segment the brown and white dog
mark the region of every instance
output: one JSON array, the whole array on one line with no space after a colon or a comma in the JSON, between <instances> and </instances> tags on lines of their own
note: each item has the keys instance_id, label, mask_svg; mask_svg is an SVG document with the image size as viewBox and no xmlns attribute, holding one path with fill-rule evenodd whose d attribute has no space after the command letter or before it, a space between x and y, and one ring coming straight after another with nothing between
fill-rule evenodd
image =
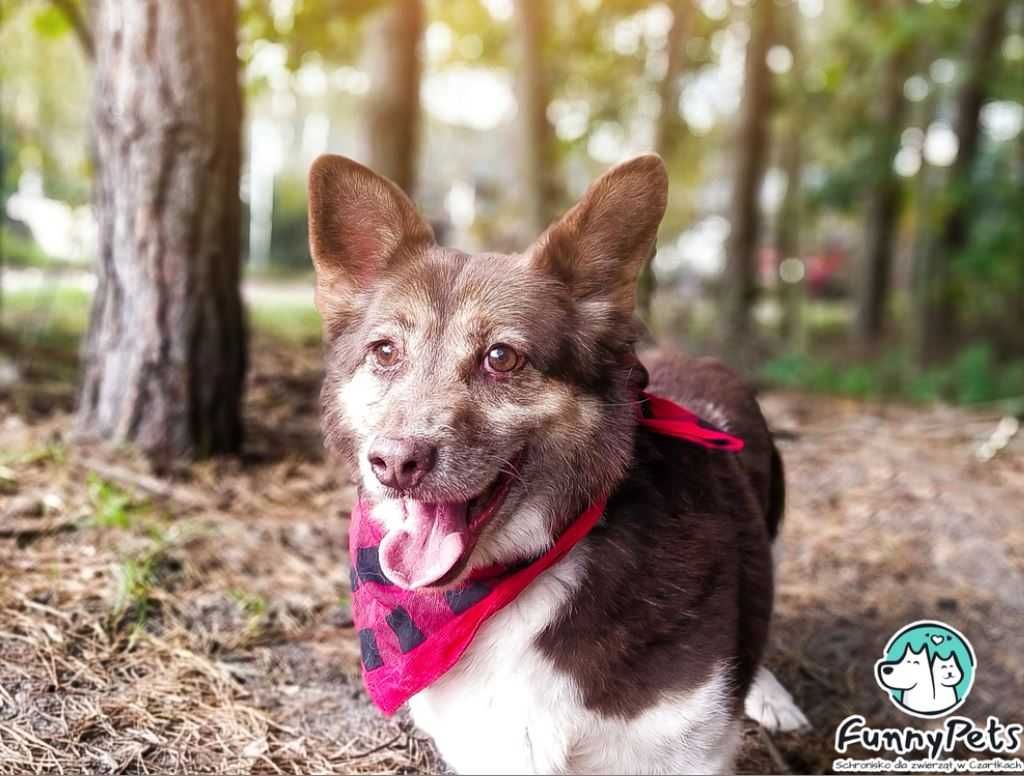
<instances>
[{"instance_id":1,"label":"brown and white dog","mask_svg":"<svg viewBox=\"0 0 1024 776\"><path fill-rule=\"evenodd\" d=\"M614 168L592 185L580 202L521 255L469 254L436 245L430 228L398 187L343 156L323 156L313 164L310 181L310 235L317 276L316 301L324 322L326 371L322 397L325 444L350 460L365 499L392 506L384 531L398 531L420 503L457 505L469 536L454 552L397 552L384 563L388 577L407 588L437 589L456 584L474 569L537 557L600 494L610 494L604 516L590 534L484 625L457 665L409 702L415 721L434 738L444 758L460 772L712 773L731 769L743 710L773 728L793 728L805 721L787 693L760 665L773 608L772 544L783 509L782 465L752 391L715 360L688 361L665 351L635 357L638 327L633 314L636 279L654 244L667 197L667 172L658 156L642 156ZM650 389L685 405L747 442L742 454L724 454L637 428L636 398L650 374Z\"/></svg>"}]
</instances>

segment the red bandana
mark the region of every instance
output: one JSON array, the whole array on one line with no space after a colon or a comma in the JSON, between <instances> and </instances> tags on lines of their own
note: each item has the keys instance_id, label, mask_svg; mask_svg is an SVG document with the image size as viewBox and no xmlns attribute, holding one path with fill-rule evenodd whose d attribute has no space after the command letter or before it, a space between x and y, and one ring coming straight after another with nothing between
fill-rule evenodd
<instances>
[{"instance_id":1,"label":"red bandana","mask_svg":"<svg viewBox=\"0 0 1024 776\"><path fill-rule=\"evenodd\" d=\"M606 498L601 498L580 515L544 554L526 565L475 570L459 588L445 591L404 590L393 584L382 572L378 550L384 532L376 521L369 519L369 506L359 501L352 512L350 530L351 583L353 592L353 615L359 635L365 684L373 701L389 716L411 697L436 681L462 657L482 623L517 597L537 576L565 556L574 545L589 533L604 512ZM674 402L645 392L639 405L639 424L659 433L717 449L737 452L743 448L743 440L723 432Z\"/></svg>"}]
</instances>

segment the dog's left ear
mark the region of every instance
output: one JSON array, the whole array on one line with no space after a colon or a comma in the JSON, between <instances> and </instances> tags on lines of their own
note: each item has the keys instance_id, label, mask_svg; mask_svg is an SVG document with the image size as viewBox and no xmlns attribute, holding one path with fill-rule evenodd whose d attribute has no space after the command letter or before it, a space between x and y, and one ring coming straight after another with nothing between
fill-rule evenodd
<instances>
[{"instance_id":1,"label":"dog's left ear","mask_svg":"<svg viewBox=\"0 0 1024 776\"><path fill-rule=\"evenodd\" d=\"M594 182L576 205L546 231L529 252L532 265L555 275L567 285L576 299L610 302L617 311L631 316L635 302L636 281L644 264L653 252L659 225L665 212L668 189L667 171L659 155L649 154L634 158L611 169Z\"/></svg>"}]
</instances>

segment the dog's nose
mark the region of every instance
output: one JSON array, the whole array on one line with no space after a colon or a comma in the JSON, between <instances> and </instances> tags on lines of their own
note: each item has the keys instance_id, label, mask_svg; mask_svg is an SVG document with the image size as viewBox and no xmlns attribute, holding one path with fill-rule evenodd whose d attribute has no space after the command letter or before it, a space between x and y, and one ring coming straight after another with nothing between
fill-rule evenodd
<instances>
[{"instance_id":1,"label":"dog's nose","mask_svg":"<svg viewBox=\"0 0 1024 776\"><path fill-rule=\"evenodd\" d=\"M368 453L368 460L377 479L385 486L402 490L410 489L417 486L434 467L437 453L436 447L422 440L410 438L402 439L378 438L371 446Z\"/></svg>"},{"instance_id":2,"label":"dog's nose","mask_svg":"<svg viewBox=\"0 0 1024 776\"><path fill-rule=\"evenodd\" d=\"M890 666L884 666L880 669L883 675L887 675L891 674L894 670L894 667Z\"/></svg>"}]
</instances>

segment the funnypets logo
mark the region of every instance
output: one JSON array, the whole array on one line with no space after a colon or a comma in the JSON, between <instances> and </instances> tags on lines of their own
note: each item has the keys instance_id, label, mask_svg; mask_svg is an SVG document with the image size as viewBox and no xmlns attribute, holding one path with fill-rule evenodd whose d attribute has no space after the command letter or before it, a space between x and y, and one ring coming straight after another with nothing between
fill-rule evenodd
<instances>
[{"instance_id":1,"label":"funnypets logo","mask_svg":"<svg viewBox=\"0 0 1024 776\"><path fill-rule=\"evenodd\" d=\"M984 727L963 716L949 716L967 700L974 683L977 661L974 648L961 632L945 623L934 621L916 621L897 631L887 643L880 659L874 665L875 681L898 709L909 716L934 720L944 718L941 727L874 728L868 725L864 715L851 715L842 721L836 731L835 748L841 755L855 744L871 752L899 755L893 759L880 756L868 759L835 759L832 767L838 772L1024 772L1024 760L1009 758L1020 750L1024 725L1004 723L994 716L989 716ZM989 754L988 758L954 759L951 754L958 749ZM924 759L906 759L904 755L915 755Z\"/></svg>"},{"instance_id":2,"label":"funnypets logo","mask_svg":"<svg viewBox=\"0 0 1024 776\"><path fill-rule=\"evenodd\" d=\"M907 626L892 637L886 647L883 659L876 663L876 680L898 708L905 712L918 717L931 718L946 716L963 704L972 688L976 661L974 651L968 640L958 631L943 623L930 621L918 621Z\"/></svg>"}]
</instances>

